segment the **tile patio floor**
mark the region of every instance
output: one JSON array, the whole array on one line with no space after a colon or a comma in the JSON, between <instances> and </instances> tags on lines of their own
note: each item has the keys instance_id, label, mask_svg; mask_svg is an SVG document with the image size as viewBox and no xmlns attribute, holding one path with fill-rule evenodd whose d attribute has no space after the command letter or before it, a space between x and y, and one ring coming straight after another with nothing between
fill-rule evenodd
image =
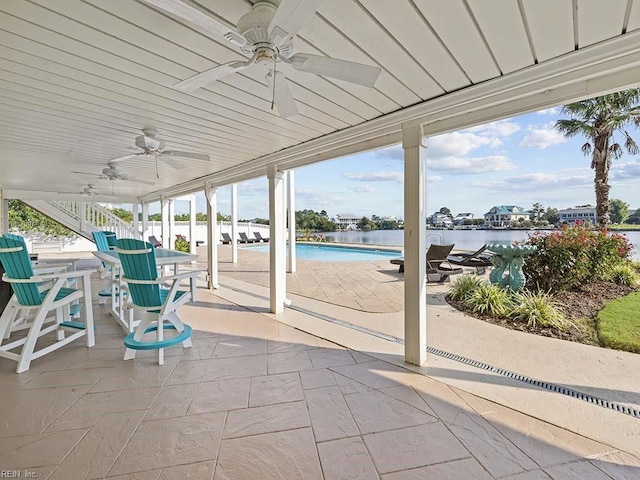
<instances>
[{"instance_id":1,"label":"tile patio floor","mask_svg":"<svg viewBox=\"0 0 640 480\"><path fill-rule=\"evenodd\" d=\"M158 366L151 352L129 362L123 361L122 332L103 306L93 305L97 323L96 346L87 350L79 341L33 363L29 372L16 375L14 363L0 358L0 471L35 472L40 479L110 478L139 480L158 479L414 479L640 479L640 458L532 418L405 369L331 343L275 321L267 315L234 304L202 289L196 303L181 308L181 317L195 328L193 349L174 347L168 350L165 366Z\"/></svg>"}]
</instances>

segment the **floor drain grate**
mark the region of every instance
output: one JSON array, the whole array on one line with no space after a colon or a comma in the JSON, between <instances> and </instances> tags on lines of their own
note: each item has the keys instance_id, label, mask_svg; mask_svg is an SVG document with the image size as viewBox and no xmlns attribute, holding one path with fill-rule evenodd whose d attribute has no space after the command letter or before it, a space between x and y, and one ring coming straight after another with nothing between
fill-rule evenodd
<instances>
[{"instance_id":1,"label":"floor drain grate","mask_svg":"<svg viewBox=\"0 0 640 480\"><path fill-rule=\"evenodd\" d=\"M556 384L539 380L458 355L432 347L427 347L427 353L435 355L485 370L531 385L574 398L609 409L640 419L640 411L618 403L610 401ZM331 323L395 343L404 345L403 339L385 333L328 316L291 304L287 308L318 318ZM250 293L239 289L225 286L225 288L244 293ZM250 294L256 297L267 298L254 294Z\"/></svg>"}]
</instances>

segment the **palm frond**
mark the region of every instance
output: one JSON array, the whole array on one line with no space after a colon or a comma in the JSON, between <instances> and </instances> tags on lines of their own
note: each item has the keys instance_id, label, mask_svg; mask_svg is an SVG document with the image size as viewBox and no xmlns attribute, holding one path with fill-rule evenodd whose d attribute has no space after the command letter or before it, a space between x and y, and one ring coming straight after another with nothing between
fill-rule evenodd
<instances>
[{"instance_id":1,"label":"palm frond","mask_svg":"<svg viewBox=\"0 0 640 480\"><path fill-rule=\"evenodd\" d=\"M640 149L635 141L629 134L627 131L624 131L625 139L625 147L628 152L632 155L636 155L640 153Z\"/></svg>"},{"instance_id":2,"label":"palm frond","mask_svg":"<svg viewBox=\"0 0 640 480\"><path fill-rule=\"evenodd\" d=\"M624 151L621 146L617 143L613 143L609 148L609 151L611 155L614 159L618 159L622 157Z\"/></svg>"},{"instance_id":3,"label":"palm frond","mask_svg":"<svg viewBox=\"0 0 640 480\"><path fill-rule=\"evenodd\" d=\"M587 142L586 143L582 145L581 150L585 156L591 155L592 147L591 143Z\"/></svg>"}]
</instances>

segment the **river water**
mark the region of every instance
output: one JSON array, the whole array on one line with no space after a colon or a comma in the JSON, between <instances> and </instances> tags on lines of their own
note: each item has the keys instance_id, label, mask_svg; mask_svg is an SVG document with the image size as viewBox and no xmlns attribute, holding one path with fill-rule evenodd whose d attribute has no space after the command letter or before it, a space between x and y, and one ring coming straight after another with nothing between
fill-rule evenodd
<instances>
[{"instance_id":1,"label":"river water","mask_svg":"<svg viewBox=\"0 0 640 480\"><path fill-rule=\"evenodd\" d=\"M455 244L455 250L462 250L475 251L485 244L492 243L510 243L516 241L526 240L533 231L521 230L442 230L428 229L427 234L427 244L435 243L442 244ZM404 243L404 230L377 230L368 232L361 231L327 232L322 234L333 242L352 244L364 244L396 246L402 247ZM640 231L622 232L635 246L631 257L635 260L640 260Z\"/></svg>"}]
</instances>

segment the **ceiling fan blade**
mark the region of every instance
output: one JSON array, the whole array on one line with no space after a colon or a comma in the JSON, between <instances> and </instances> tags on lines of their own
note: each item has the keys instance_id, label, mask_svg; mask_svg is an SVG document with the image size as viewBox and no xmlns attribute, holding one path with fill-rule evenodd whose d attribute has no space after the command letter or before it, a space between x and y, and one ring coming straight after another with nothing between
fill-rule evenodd
<instances>
[{"instance_id":1,"label":"ceiling fan blade","mask_svg":"<svg viewBox=\"0 0 640 480\"><path fill-rule=\"evenodd\" d=\"M246 62L232 62L220 65L211 69L184 80L172 86L175 89L189 92L193 91L230 74L241 71L253 63L253 59Z\"/></svg>"},{"instance_id":2,"label":"ceiling fan blade","mask_svg":"<svg viewBox=\"0 0 640 480\"><path fill-rule=\"evenodd\" d=\"M146 3L156 8L173 15L194 25L206 32L222 38L232 43L241 48L246 44L246 40L231 28L192 5L183 2L179 0L142 0Z\"/></svg>"},{"instance_id":3,"label":"ceiling fan blade","mask_svg":"<svg viewBox=\"0 0 640 480\"><path fill-rule=\"evenodd\" d=\"M108 162L109 163L115 163L127 160L136 156L142 154L142 152L138 153L131 154L113 159Z\"/></svg>"},{"instance_id":4,"label":"ceiling fan blade","mask_svg":"<svg viewBox=\"0 0 640 480\"><path fill-rule=\"evenodd\" d=\"M298 111L296 103L285 76L282 72L276 71L275 88L273 88L273 75L271 71L265 77L267 82L274 91L274 102L278 110L279 115L284 118L287 118L298 114Z\"/></svg>"},{"instance_id":5,"label":"ceiling fan blade","mask_svg":"<svg viewBox=\"0 0 640 480\"><path fill-rule=\"evenodd\" d=\"M195 153L189 152L169 150L163 150L159 155L166 155L174 157L188 158L193 159L205 161L210 161L210 158L208 154Z\"/></svg>"},{"instance_id":6,"label":"ceiling fan blade","mask_svg":"<svg viewBox=\"0 0 640 480\"><path fill-rule=\"evenodd\" d=\"M88 172L72 171L70 173L85 175L93 176L95 177L102 178L102 175Z\"/></svg>"},{"instance_id":7,"label":"ceiling fan blade","mask_svg":"<svg viewBox=\"0 0 640 480\"><path fill-rule=\"evenodd\" d=\"M121 178L121 180L122 180L135 183L144 184L152 186L156 184L153 182L128 177L126 178Z\"/></svg>"},{"instance_id":8,"label":"ceiling fan blade","mask_svg":"<svg viewBox=\"0 0 640 480\"><path fill-rule=\"evenodd\" d=\"M290 64L293 68L299 71L332 77L372 88L381 72L380 68L349 61L320 56L311 54L295 54L285 61Z\"/></svg>"},{"instance_id":9,"label":"ceiling fan blade","mask_svg":"<svg viewBox=\"0 0 640 480\"><path fill-rule=\"evenodd\" d=\"M158 159L159 159L175 169L184 169L185 165L178 161L172 158L171 157L170 155L166 155L158 154Z\"/></svg>"},{"instance_id":10,"label":"ceiling fan blade","mask_svg":"<svg viewBox=\"0 0 640 480\"><path fill-rule=\"evenodd\" d=\"M269 26L268 32L272 40L276 45L280 45L289 41L297 34L300 29L318 9L323 0L282 0Z\"/></svg>"}]
</instances>

